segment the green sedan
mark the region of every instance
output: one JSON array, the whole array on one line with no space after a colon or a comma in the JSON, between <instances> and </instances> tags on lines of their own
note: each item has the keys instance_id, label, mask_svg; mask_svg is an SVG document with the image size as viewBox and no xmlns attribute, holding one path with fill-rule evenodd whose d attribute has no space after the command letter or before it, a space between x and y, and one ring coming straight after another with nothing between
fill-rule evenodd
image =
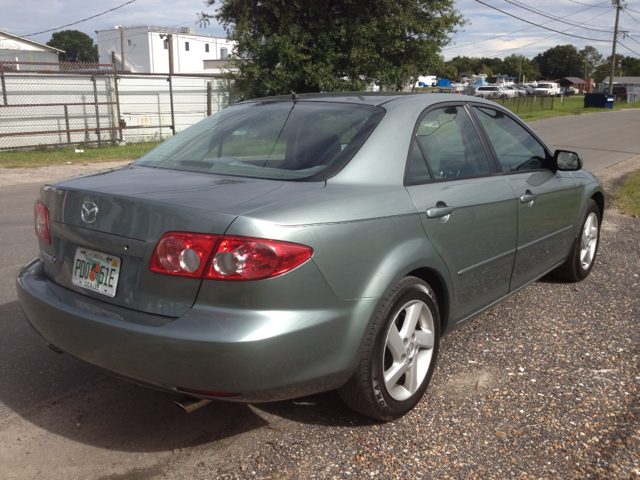
<instances>
[{"instance_id":1,"label":"green sedan","mask_svg":"<svg viewBox=\"0 0 640 480\"><path fill-rule=\"evenodd\" d=\"M35 206L35 223L41 254L24 267L17 278L18 295L30 323L56 351L64 352L133 382L197 398L247 402L275 401L336 389L350 408L387 422L406 414L420 401L431 379L442 337L497 302L551 272L568 281L584 280L595 263L605 192L574 151L551 151L526 125L503 107L482 99L456 95L419 95L347 93L257 99L236 104L179 133L130 165L44 185Z\"/></svg>"}]
</instances>

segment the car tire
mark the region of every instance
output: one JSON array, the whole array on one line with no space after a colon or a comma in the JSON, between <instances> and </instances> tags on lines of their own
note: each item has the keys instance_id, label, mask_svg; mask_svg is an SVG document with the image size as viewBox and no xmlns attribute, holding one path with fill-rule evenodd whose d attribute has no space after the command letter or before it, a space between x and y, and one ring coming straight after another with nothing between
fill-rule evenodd
<instances>
[{"instance_id":1,"label":"car tire","mask_svg":"<svg viewBox=\"0 0 640 480\"><path fill-rule=\"evenodd\" d=\"M484 95L483 94L479 94L478 97L480 98L484 98Z\"/></svg>"},{"instance_id":2,"label":"car tire","mask_svg":"<svg viewBox=\"0 0 640 480\"><path fill-rule=\"evenodd\" d=\"M416 277L405 277L391 291L383 301L364 341L364 346L356 371L345 385L339 388L339 393L344 402L355 411L378 420L389 421L399 418L412 410L422 397L429 383L433 373L439 348L440 332L440 316L435 294L428 284Z\"/></svg>"},{"instance_id":3,"label":"car tire","mask_svg":"<svg viewBox=\"0 0 640 480\"><path fill-rule=\"evenodd\" d=\"M602 215L598 206L593 200L590 200L583 216L578 233L575 240L570 254L566 261L554 272L557 277L570 282L576 282L584 280L589 274L594 264L599 243L600 231L600 227Z\"/></svg>"}]
</instances>

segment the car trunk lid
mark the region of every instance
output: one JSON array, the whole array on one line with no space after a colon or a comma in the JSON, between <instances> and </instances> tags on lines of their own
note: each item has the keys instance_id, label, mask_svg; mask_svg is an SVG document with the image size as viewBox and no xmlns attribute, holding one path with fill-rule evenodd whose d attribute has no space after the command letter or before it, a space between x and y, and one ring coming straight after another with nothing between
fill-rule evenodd
<instances>
[{"instance_id":1,"label":"car trunk lid","mask_svg":"<svg viewBox=\"0 0 640 480\"><path fill-rule=\"evenodd\" d=\"M201 280L154 273L149 270L150 259L159 238L168 231L193 232L222 235L236 217L243 213L324 186L323 182L314 184L231 177L131 166L103 171L92 175L63 180L43 187L40 198L50 210L52 245L41 242L46 275L58 284L102 301L150 313L176 317L186 312L194 303ZM96 291L79 285L79 278L88 275L95 265L95 275L111 275L112 284Z\"/></svg>"}]
</instances>

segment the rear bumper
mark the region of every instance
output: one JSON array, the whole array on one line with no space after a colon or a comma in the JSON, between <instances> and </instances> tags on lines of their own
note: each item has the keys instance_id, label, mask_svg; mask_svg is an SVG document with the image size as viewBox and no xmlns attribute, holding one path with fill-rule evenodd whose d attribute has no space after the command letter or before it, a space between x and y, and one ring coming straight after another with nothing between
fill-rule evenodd
<instances>
[{"instance_id":1,"label":"rear bumper","mask_svg":"<svg viewBox=\"0 0 640 480\"><path fill-rule=\"evenodd\" d=\"M22 269L16 280L19 300L31 325L49 342L70 355L132 381L172 392L181 387L196 390L242 394L224 399L251 402L280 400L333 389L346 382L356 366L363 337L373 313L378 305L378 299L342 300L326 292L312 292L321 298L322 308L288 309L284 305L278 310L218 307L196 303L187 313L177 318L165 317L135 311L101 302L55 284L43 274L41 259L35 259Z\"/></svg>"}]
</instances>

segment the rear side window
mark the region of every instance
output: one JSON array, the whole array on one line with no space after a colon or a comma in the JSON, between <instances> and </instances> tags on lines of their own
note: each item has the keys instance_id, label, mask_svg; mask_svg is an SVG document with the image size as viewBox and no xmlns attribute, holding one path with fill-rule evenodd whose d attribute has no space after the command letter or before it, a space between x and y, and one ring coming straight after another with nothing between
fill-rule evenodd
<instances>
[{"instance_id":1,"label":"rear side window","mask_svg":"<svg viewBox=\"0 0 640 480\"><path fill-rule=\"evenodd\" d=\"M419 125L416 138L422 152L426 158L433 178L438 179L477 176L480 175L491 174L491 168L482 144L474 127L464 108L460 106L451 106L432 110L423 117Z\"/></svg>"},{"instance_id":2,"label":"rear side window","mask_svg":"<svg viewBox=\"0 0 640 480\"><path fill-rule=\"evenodd\" d=\"M490 139L497 156L503 172L535 170L544 168L546 163L546 150L524 127L508 116L497 110L484 107L474 107L476 114Z\"/></svg>"},{"instance_id":3,"label":"rear side window","mask_svg":"<svg viewBox=\"0 0 640 480\"><path fill-rule=\"evenodd\" d=\"M160 145L137 161L136 165L217 174L288 180L307 179L322 180L322 173L331 166L334 172L337 164L344 165L358 149L381 118L384 111L378 107L321 102L264 102L231 107L215 114Z\"/></svg>"}]
</instances>

